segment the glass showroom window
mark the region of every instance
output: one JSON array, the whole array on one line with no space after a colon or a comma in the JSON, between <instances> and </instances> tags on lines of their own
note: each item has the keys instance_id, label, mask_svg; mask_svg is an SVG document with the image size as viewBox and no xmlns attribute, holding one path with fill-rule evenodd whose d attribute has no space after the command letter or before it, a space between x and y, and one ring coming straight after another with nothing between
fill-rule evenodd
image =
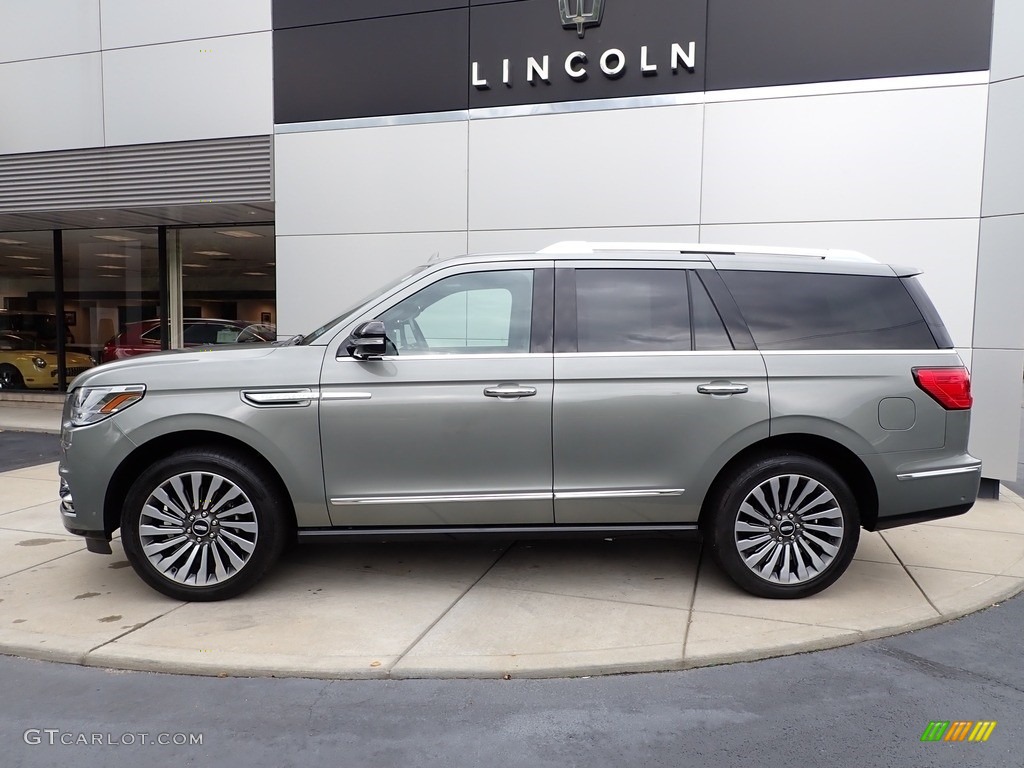
<instances>
[{"instance_id":1,"label":"glass showroom window","mask_svg":"<svg viewBox=\"0 0 1024 768\"><path fill-rule=\"evenodd\" d=\"M0 233L0 391L12 389L40 391L52 391L58 389L57 354L57 330L55 280L53 266L53 234L49 231Z\"/></svg>"},{"instance_id":2,"label":"glass showroom window","mask_svg":"<svg viewBox=\"0 0 1024 768\"><path fill-rule=\"evenodd\" d=\"M160 323L159 262L157 247L157 231L154 227L133 229L85 230L68 230L63 232L64 276L64 309L74 341L68 345L68 369L78 366L69 359L71 354L80 355L100 364L160 349L159 340L155 346L143 340L142 335Z\"/></svg>"},{"instance_id":3,"label":"glass showroom window","mask_svg":"<svg viewBox=\"0 0 1024 768\"><path fill-rule=\"evenodd\" d=\"M276 269L274 227L269 225L233 226L173 229L169 233L169 249L181 266L181 309L182 325L181 346L272 341L276 339Z\"/></svg>"}]
</instances>

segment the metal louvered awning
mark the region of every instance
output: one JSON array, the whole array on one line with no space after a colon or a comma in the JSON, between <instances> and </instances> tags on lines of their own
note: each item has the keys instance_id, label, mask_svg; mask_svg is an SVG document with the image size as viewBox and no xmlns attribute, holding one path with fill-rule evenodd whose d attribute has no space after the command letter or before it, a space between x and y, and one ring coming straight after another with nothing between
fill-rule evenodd
<instances>
[{"instance_id":1,"label":"metal louvered awning","mask_svg":"<svg viewBox=\"0 0 1024 768\"><path fill-rule=\"evenodd\" d=\"M12 219L54 219L40 214L93 210L158 209L204 206L224 206L241 203L249 204L273 200L272 136L249 137L0 156L0 216Z\"/></svg>"}]
</instances>

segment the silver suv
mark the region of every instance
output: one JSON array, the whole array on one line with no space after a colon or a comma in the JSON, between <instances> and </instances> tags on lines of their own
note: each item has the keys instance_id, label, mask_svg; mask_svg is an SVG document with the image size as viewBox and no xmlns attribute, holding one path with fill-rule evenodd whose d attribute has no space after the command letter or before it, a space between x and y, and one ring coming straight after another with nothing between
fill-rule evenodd
<instances>
[{"instance_id":1,"label":"silver suv","mask_svg":"<svg viewBox=\"0 0 1024 768\"><path fill-rule=\"evenodd\" d=\"M861 527L873 530L964 513L974 504L980 481L980 462L967 453L971 400L969 376L914 271L883 265L857 253L706 245L560 243L536 253L458 258L423 266L306 336L285 342L165 353L95 368L77 377L66 401L62 430L61 514L67 530L85 536L89 550L109 554L111 534L120 527L124 550L140 577L164 594L183 600L218 600L239 594L257 582L292 539L482 533L533 537L554 532L610 536L697 531L727 574L743 589L763 597L794 598L822 591L844 572L856 551Z\"/></svg>"}]
</instances>

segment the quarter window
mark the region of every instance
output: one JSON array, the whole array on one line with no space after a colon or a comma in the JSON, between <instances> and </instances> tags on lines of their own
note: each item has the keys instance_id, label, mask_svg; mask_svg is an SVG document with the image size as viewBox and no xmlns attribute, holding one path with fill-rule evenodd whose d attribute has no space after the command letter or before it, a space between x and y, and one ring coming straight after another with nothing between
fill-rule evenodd
<instances>
[{"instance_id":1,"label":"quarter window","mask_svg":"<svg viewBox=\"0 0 1024 768\"><path fill-rule=\"evenodd\" d=\"M683 351L691 350L691 341L685 270L667 269L577 269L576 276L578 352Z\"/></svg>"},{"instance_id":2,"label":"quarter window","mask_svg":"<svg viewBox=\"0 0 1024 768\"><path fill-rule=\"evenodd\" d=\"M400 302L378 318L384 322L392 348L391 353L400 355L433 354L526 353L530 348L533 278L533 270L503 270L503 271L467 273L442 279Z\"/></svg>"},{"instance_id":3,"label":"quarter window","mask_svg":"<svg viewBox=\"0 0 1024 768\"><path fill-rule=\"evenodd\" d=\"M926 321L902 282L895 277L831 274L753 271L721 271L721 275L740 308L758 347L765 350L923 349L936 349L936 343Z\"/></svg>"}]
</instances>

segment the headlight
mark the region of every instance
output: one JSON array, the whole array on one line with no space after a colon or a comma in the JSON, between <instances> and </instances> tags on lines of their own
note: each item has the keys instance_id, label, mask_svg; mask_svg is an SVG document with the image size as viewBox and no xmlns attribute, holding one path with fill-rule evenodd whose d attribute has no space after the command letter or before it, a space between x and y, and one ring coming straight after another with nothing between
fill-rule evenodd
<instances>
[{"instance_id":1,"label":"headlight","mask_svg":"<svg viewBox=\"0 0 1024 768\"><path fill-rule=\"evenodd\" d=\"M70 396L70 424L75 427L93 424L124 410L142 399L146 389L145 385L122 385L107 387L82 387L73 391Z\"/></svg>"},{"instance_id":2,"label":"headlight","mask_svg":"<svg viewBox=\"0 0 1024 768\"><path fill-rule=\"evenodd\" d=\"M40 357L36 356L37 357L33 357L32 362L35 367L40 369L44 369L47 365L46 360Z\"/></svg>"}]
</instances>

